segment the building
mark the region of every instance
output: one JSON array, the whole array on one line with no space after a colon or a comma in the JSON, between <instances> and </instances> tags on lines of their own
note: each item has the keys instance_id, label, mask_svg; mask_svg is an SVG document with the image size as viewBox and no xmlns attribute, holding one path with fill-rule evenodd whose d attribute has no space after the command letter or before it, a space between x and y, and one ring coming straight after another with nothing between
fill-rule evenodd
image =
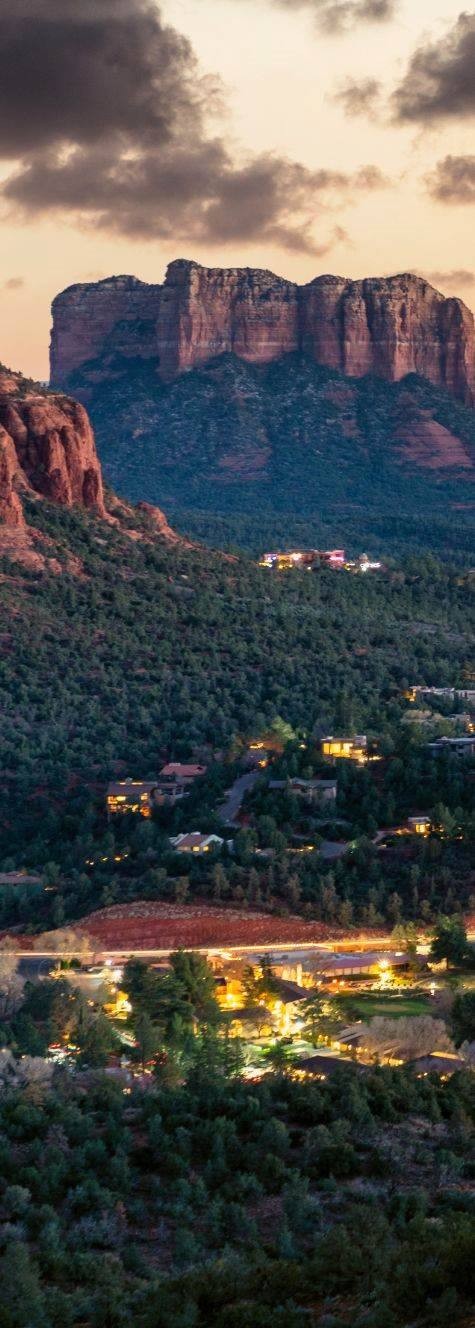
<instances>
[{"instance_id":1,"label":"building","mask_svg":"<svg viewBox=\"0 0 475 1328\"><path fill-rule=\"evenodd\" d=\"M342 1067L351 1067L353 1072L356 1072L354 1062L348 1057L343 1057L336 1054L332 1055L327 1053L317 1054L299 1059L293 1067L293 1072L298 1076L315 1078L321 1080L325 1080L336 1073ZM358 1067L358 1072L361 1073L361 1067Z\"/></svg>"},{"instance_id":2,"label":"building","mask_svg":"<svg viewBox=\"0 0 475 1328\"><path fill-rule=\"evenodd\" d=\"M310 802L321 805L335 802L337 795L337 783L336 779L327 780L323 779L304 779L297 777L286 780L270 780L268 786L270 790L286 790Z\"/></svg>"},{"instance_id":3,"label":"building","mask_svg":"<svg viewBox=\"0 0 475 1328\"><path fill-rule=\"evenodd\" d=\"M344 566L345 560L345 549L333 549L335 550L319 552L317 556L320 562L324 565L334 568L340 568Z\"/></svg>"},{"instance_id":4,"label":"building","mask_svg":"<svg viewBox=\"0 0 475 1328\"><path fill-rule=\"evenodd\" d=\"M319 847L320 856L324 861L331 862L336 861L344 856L350 847L350 842L344 841L321 840Z\"/></svg>"},{"instance_id":5,"label":"building","mask_svg":"<svg viewBox=\"0 0 475 1328\"><path fill-rule=\"evenodd\" d=\"M337 981L343 978L366 975L371 976L380 976L395 968L403 969L409 966L410 961L408 955L404 952L390 952L368 951L363 952L321 955L317 956L313 964L313 971L318 978L323 978Z\"/></svg>"},{"instance_id":6,"label":"building","mask_svg":"<svg viewBox=\"0 0 475 1328\"><path fill-rule=\"evenodd\" d=\"M418 696L431 696L443 698L475 702L475 690L450 687L437 687L421 685L412 685L404 694L406 699L414 703Z\"/></svg>"},{"instance_id":7,"label":"building","mask_svg":"<svg viewBox=\"0 0 475 1328\"><path fill-rule=\"evenodd\" d=\"M179 783L189 787L198 778L203 776L206 772L206 766L199 764L187 764L176 762L172 762L165 765L160 772L159 780L172 783Z\"/></svg>"},{"instance_id":8,"label":"building","mask_svg":"<svg viewBox=\"0 0 475 1328\"><path fill-rule=\"evenodd\" d=\"M333 760L338 759L348 759L360 764L365 764L369 759L376 759L368 753L368 741L366 735L355 735L351 738L336 738L330 735L322 740L321 747L322 755Z\"/></svg>"},{"instance_id":9,"label":"building","mask_svg":"<svg viewBox=\"0 0 475 1328\"><path fill-rule=\"evenodd\" d=\"M426 816L418 814L407 818L407 828L410 833L413 833L426 838L430 833L432 829L432 824L430 818Z\"/></svg>"},{"instance_id":10,"label":"building","mask_svg":"<svg viewBox=\"0 0 475 1328\"><path fill-rule=\"evenodd\" d=\"M276 1028L280 1036L286 1035L302 1026L303 1019L302 1012L302 1003L309 999L309 991L294 981L274 976L274 993L269 1003Z\"/></svg>"},{"instance_id":11,"label":"building","mask_svg":"<svg viewBox=\"0 0 475 1328\"><path fill-rule=\"evenodd\" d=\"M23 886L40 886L42 883L42 878L39 874L18 870L19 871L3 872L0 873L0 886L10 886L14 887Z\"/></svg>"},{"instance_id":12,"label":"building","mask_svg":"<svg viewBox=\"0 0 475 1328\"><path fill-rule=\"evenodd\" d=\"M449 752L454 755L462 757L475 755L475 733L456 737L441 737L427 744L428 750L434 755L439 755L444 752Z\"/></svg>"},{"instance_id":13,"label":"building","mask_svg":"<svg viewBox=\"0 0 475 1328\"><path fill-rule=\"evenodd\" d=\"M225 841L221 838L214 834L203 835L201 832L190 832L180 834L171 838L169 842L176 852L200 855L207 853L211 850L221 848Z\"/></svg>"},{"instance_id":14,"label":"building","mask_svg":"<svg viewBox=\"0 0 475 1328\"><path fill-rule=\"evenodd\" d=\"M165 765L160 772L154 794L154 801L156 805L173 804L187 795L196 779L202 777L206 772L206 766L198 764L185 764L177 762L173 762Z\"/></svg>"},{"instance_id":15,"label":"building","mask_svg":"<svg viewBox=\"0 0 475 1328\"><path fill-rule=\"evenodd\" d=\"M435 1051L424 1056L419 1057L408 1064L418 1077L424 1077L429 1074L434 1073L445 1079L449 1077L455 1072L474 1068L471 1064L463 1059L456 1053Z\"/></svg>"},{"instance_id":16,"label":"building","mask_svg":"<svg viewBox=\"0 0 475 1328\"><path fill-rule=\"evenodd\" d=\"M369 571L381 571L384 565L379 561L370 560L367 554L361 554L356 561L349 561L345 562L345 570L355 573L361 573L365 574Z\"/></svg>"},{"instance_id":17,"label":"building","mask_svg":"<svg viewBox=\"0 0 475 1328\"><path fill-rule=\"evenodd\" d=\"M206 773L206 766L194 764L169 763L162 768L158 777L152 781L139 781L129 777L124 780L111 783L107 791L107 810L109 815L124 813L139 813L145 817L149 817L153 808L166 804L173 804L187 794L195 780Z\"/></svg>"},{"instance_id":18,"label":"building","mask_svg":"<svg viewBox=\"0 0 475 1328\"><path fill-rule=\"evenodd\" d=\"M345 549L323 550L311 549L313 550L281 551L263 554L258 564L263 567L276 569L281 571L295 568L306 570L326 566L336 569L344 567L345 563Z\"/></svg>"},{"instance_id":19,"label":"building","mask_svg":"<svg viewBox=\"0 0 475 1328\"><path fill-rule=\"evenodd\" d=\"M138 813L146 818L150 817L153 800L153 795L157 786L157 781L138 781L129 778L109 784L106 797L107 812L110 816L129 813Z\"/></svg>"}]
</instances>

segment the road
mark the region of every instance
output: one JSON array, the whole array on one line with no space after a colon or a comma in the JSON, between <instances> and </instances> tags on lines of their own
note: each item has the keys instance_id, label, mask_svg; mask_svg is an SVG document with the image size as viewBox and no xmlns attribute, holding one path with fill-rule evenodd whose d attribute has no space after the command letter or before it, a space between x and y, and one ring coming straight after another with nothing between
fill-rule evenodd
<instances>
[{"instance_id":1,"label":"road","mask_svg":"<svg viewBox=\"0 0 475 1328\"><path fill-rule=\"evenodd\" d=\"M372 950L395 949L389 933L387 936L350 938L343 939L339 936L327 941L309 942L298 941L293 944L289 939L285 942L232 945L226 948L222 943L218 946L194 946L194 950L211 957L221 957L227 960L266 954L270 959L278 955L287 956L295 962L312 953L341 953L349 949L353 952ZM91 959L81 955L83 963L120 963L128 959L133 952L148 961L166 961L177 947L142 949L135 951L130 947L126 949L91 949ZM59 960L58 952L38 951L31 953L8 951L9 955L19 957L22 976L33 978L46 977L50 969ZM76 954L72 952L63 954L63 959L74 958ZM428 947L422 945L417 948L422 952Z\"/></svg>"},{"instance_id":2,"label":"road","mask_svg":"<svg viewBox=\"0 0 475 1328\"><path fill-rule=\"evenodd\" d=\"M217 810L217 813L221 821L227 825L238 827L239 825L238 816L245 793L253 787L258 777L260 771L252 771L238 777L226 795L225 800Z\"/></svg>"},{"instance_id":3,"label":"road","mask_svg":"<svg viewBox=\"0 0 475 1328\"><path fill-rule=\"evenodd\" d=\"M378 951L395 948L390 933L383 935L347 935L336 934L332 939L315 941L292 940L288 937L285 942L232 944L206 945L188 947L205 955L228 958L266 954L270 957L277 954L303 957L310 952L321 952L341 954L347 951L355 953L371 950ZM8 956L19 959L19 971L23 976L35 979L47 976L50 968L60 957L64 959L79 958L85 963L102 963L126 960L132 953L147 960L167 960L177 946L133 949L134 947L103 949L91 939L90 957L71 950L60 956L57 951L38 950L31 952L8 950ZM427 955L430 944L430 937L421 935L417 949L419 954ZM475 932L469 931L468 938L471 943L475 943Z\"/></svg>"}]
</instances>

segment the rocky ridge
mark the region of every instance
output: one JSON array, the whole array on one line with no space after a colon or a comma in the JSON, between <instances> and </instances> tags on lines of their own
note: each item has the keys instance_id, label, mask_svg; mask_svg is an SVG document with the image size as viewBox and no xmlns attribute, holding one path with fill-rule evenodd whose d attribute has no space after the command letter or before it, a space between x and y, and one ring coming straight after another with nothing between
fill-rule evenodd
<instances>
[{"instance_id":1,"label":"rocky ridge","mask_svg":"<svg viewBox=\"0 0 475 1328\"><path fill-rule=\"evenodd\" d=\"M27 523L24 507L25 497L36 501L47 500L65 508L79 507L104 520L119 522L124 515L129 519L133 509L112 499L106 507L101 467L97 454L93 430L84 406L66 395L46 391L16 373L0 368L0 551L35 568L49 564L52 570L59 570L50 541ZM160 509L149 507L144 514L148 520L141 522L151 536L158 535L169 540L178 540Z\"/></svg>"},{"instance_id":2,"label":"rocky ridge","mask_svg":"<svg viewBox=\"0 0 475 1328\"><path fill-rule=\"evenodd\" d=\"M67 387L81 369L83 400L100 380L113 378L116 357L154 363L159 379L165 384L227 352L254 365L267 365L294 352L302 352L317 364L356 378L371 374L392 382L414 373L441 387L469 406L475 401L475 340L473 315L460 299L445 297L422 278L409 273L355 281L323 274L302 287L264 270L206 268L192 261L179 259L169 264L164 285L151 285L129 276L112 277L100 282L72 285L54 299L51 345L51 382L58 387Z\"/></svg>"}]
</instances>

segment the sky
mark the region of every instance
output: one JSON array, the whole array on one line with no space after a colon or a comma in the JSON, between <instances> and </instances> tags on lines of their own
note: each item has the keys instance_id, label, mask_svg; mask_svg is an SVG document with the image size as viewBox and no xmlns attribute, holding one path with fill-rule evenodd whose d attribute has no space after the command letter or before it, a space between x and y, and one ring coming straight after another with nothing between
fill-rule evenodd
<instances>
[{"instance_id":1,"label":"sky","mask_svg":"<svg viewBox=\"0 0 475 1328\"><path fill-rule=\"evenodd\" d=\"M3 316L0 360L35 377L47 378L51 298L66 286L123 272L160 282L171 259L187 256L209 266L262 266L301 283L327 271L354 278L412 270L475 307L475 14L455 0L161 0L0 0L0 281Z\"/></svg>"}]
</instances>

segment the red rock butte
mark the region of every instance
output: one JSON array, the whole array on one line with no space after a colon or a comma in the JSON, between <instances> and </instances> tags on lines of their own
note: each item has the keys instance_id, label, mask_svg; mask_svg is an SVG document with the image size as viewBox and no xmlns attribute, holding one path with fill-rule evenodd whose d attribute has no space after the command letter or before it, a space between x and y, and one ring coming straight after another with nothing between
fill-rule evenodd
<instances>
[{"instance_id":1,"label":"red rock butte","mask_svg":"<svg viewBox=\"0 0 475 1328\"><path fill-rule=\"evenodd\" d=\"M38 569L46 567L59 573L62 567L55 557L55 541L27 523L24 498L38 502L46 500L66 508L83 508L93 515L117 526L131 539L162 540L187 547L192 547L171 529L163 512L159 508L142 502L134 509L109 492L106 507L101 469L92 428L87 412L81 404L63 393L51 392L0 366L0 553ZM79 560L69 559L68 571L80 571ZM138 520L138 530L133 524L134 513Z\"/></svg>"},{"instance_id":2,"label":"red rock butte","mask_svg":"<svg viewBox=\"0 0 475 1328\"><path fill-rule=\"evenodd\" d=\"M48 499L68 508L77 504L104 516L104 505L101 470L96 451L93 432L85 409L77 402L62 395L43 393L18 375L3 370L0 374L0 524L13 530L26 527L21 498L23 494Z\"/></svg>"},{"instance_id":3,"label":"red rock butte","mask_svg":"<svg viewBox=\"0 0 475 1328\"><path fill-rule=\"evenodd\" d=\"M111 277L99 282L72 285L54 298L51 344L51 382L56 387L71 386L71 377L91 362L101 359L100 376L106 376L115 356L154 361L160 380L170 382L188 370L202 366L225 352L257 365L265 365L295 351L309 355L315 362L354 378L371 373L393 382L412 372L443 388L468 405L475 401L475 340L473 315L458 297L446 298L418 275L406 274L354 281L330 275L321 275L302 287L264 270L207 268L182 258L169 264L164 284L148 284L130 276Z\"/></svg>"}]
</instances>

